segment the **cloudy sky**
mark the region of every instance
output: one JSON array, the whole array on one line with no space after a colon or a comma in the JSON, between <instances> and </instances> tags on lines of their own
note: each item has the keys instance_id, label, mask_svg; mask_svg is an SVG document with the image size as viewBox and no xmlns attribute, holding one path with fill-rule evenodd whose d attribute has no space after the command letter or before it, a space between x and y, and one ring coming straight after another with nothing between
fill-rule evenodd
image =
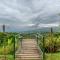
<instances>
[{"instance_id":1,"label":"cloudy sky","mask_svg":"<svg viewBox=\"0 0 60 60\"><path fill-rule=\"evenodd\" d=\"M57 26L58 27L60 23L60 0L0 0L0 31L2 31L2 25L5 24L6 26L6 31L25 31L23 30L27 31L25 30L30 30L38 28L47 27L53 27Z\"/></svg>"}]
</instances>

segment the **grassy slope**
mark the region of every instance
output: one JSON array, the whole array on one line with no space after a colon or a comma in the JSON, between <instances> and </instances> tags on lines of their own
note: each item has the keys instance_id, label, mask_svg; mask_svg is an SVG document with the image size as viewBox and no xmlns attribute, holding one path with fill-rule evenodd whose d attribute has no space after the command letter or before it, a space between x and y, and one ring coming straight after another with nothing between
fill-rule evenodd
<instances>
[{"instance_id":1,"label":"grassy slope","mask_svg":"<svg viewBox=\"0 0 60 60\"><path fill-rule=\"evenodd\" d=\"M46 56L46 60L60 60L60 52L58 53L47 53Z\"/></svg>"}]
</instances>

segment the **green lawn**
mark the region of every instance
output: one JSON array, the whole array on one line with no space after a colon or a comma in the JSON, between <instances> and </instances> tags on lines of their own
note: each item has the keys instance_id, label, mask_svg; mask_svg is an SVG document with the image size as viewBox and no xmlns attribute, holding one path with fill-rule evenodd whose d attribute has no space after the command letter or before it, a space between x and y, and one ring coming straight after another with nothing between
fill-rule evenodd
<instances>
[{"instance_id":1,"label":"green lawn","mask_svg":"<svg viewBox=\"0 0 60 60\"><path fill-rule=\"evenodd\" d=\"M3 60L3 59L10 60L14 60L14 55L0 55L0 59Z\"/></svg>"},{"instance_id":2,"label":"green lawn","mask_svg":"<svg viewBox=\"0 0 60 60\"><path fill-rule=\"evenodd\" d=\"M45 60L60 60L60 52L56 53L47 53L45 56Z\"/></svg>"}]
</instances>

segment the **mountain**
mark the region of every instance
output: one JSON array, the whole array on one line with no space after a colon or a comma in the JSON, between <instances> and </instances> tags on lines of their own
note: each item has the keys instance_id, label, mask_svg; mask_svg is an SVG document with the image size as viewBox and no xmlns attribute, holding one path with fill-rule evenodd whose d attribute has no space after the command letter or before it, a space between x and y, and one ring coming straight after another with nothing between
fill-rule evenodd
<instances>
[{"instance_id":1,"label":"mountain","mask_svg":"<svg viewBox=\"0 0 60 60\"><path fill-rule=\"evenodd\" d=\"M26 31L23 32L30 32L28 33L37 32L51 32L51 28L50 27L47 27L43 28L37 29ZM54 27L52 28L53 32L60 32L60 27Z\"/></svg>"}]
</instances>

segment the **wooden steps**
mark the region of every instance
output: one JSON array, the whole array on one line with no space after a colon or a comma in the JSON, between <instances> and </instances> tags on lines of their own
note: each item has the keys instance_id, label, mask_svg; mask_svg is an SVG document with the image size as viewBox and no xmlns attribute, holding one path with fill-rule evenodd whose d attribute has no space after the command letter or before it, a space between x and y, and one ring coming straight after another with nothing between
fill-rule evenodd
<instances>
[{"instance_id":1,"label":"wooden steps","mask_svg":"<svg viewBox=\"0 0 60 60\"><path fill-rule=\"evenodd\" d=\"M26 39L28 40L24 39L22 42L22 49L20 53L19 50L16 54L16 60L42 60L41 56L40 55L38 50L36 41L33 39Z\"/></svg>"}]
</instances>

